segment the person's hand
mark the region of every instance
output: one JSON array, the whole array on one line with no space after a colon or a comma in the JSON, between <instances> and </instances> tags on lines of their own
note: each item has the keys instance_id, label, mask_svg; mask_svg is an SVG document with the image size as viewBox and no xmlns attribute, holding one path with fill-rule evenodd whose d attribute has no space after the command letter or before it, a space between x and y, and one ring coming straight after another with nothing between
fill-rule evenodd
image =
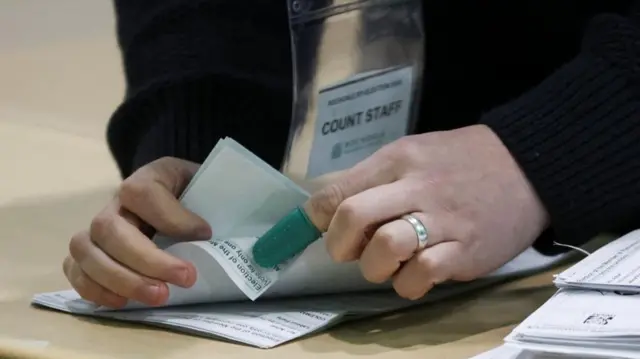
<instances>
[{"instance_id":1,"label":"person's hand","mask_svg":"<svg viewBox=\"0 0 640 359\"><path fill-rule=\"evenodd\" d=\"M163 158L142 167L123 182L116 196L92 221L89 229L79 232L72 237L69 246L69 255L64 259L63 270L70 283L80 296L99 305L115 308L123 307L130 299L154 306L163 304L168 299L168 283L184 287L191 287L196 281L195 266L170 255L156 247L148 237L155 231L175 238L188 239L208 239L211 235L211 229L206 221L184 208L177 199L197 170L197 164L174 158Z\"/></svg>"},{"instance_id":2,"label":"person's hand","mask_svg":"<svg viewBox=\"0 0 640 359\"><path fill-rule=\"evenodd\" d=\"M496 135L487 127L479 125L451 131L408 136L386 146L343 174L340 179L317 192L305 203L304 208L310 219L325 235L329 253L335 261L341 262L358 260L363 276L371 282L379 283L391 280L396 291L400 296L411 299L422 298L433 286L446 281L469 281L487 274L503 265L530 246L547 226L548 216L540 201L519 167ZM418 250L418 238L414 227L401 216L411 214L426 227L428 234L427 246Z\"/></svg>"}]
</instances>

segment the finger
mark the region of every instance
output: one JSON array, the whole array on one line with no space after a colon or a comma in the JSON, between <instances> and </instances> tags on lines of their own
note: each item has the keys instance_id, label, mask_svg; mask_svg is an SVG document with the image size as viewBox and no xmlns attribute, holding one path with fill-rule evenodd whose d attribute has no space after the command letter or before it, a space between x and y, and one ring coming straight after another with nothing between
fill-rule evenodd
<instances>
[{"instance_id":1,"label":"finger","mask_svg":"<svg viewBox=\"0 0 640 359\"><path fill-rule=\"evenodd\" d=\"M387 157L384 151L376 153L349 169L334 182L315 193L312 196L304 205L304 210L313 224L322 232L327 230L335 213L344 200L350 197L368 189L395 181L397 177L393 169L393 164Z\"/></svg>"},{"instance_id":2,"label":"finger","mask_svg":"<svg viewBox=\"0 0 640 359\"><path fill-rule=\"evenodd\" d=\"M403 219L398 219L382 225L374 234L369 242L366 246L359 260L359 264L364 277L369 281L376 283L381 283L391 278L405 261L409 260L416 252L418 248L418 236L413 226L407 221ZM430 246L443 241L443 236L438 221L433 219L435 217L419 212L415 212L411 214L422 223L427 229L428 239L426 244Z\"/></svg>"},{"instance_id":3,"label":"finger","mask_svg":"<svg viewBox=\"0 0 640 359\"><path fill-rule=\"evenodd\" d=\"M130 214L125 217L118 216L113 208L114 205L110 205L100 215L96 216L91 225L91 231L90 238L94 243L113 259L134 271L145 276L184 287L191 287L196 282L196 271L193 265L177 258L160 249L133 225L136 221Z\"/></svg>"},{"instance_id":4,"label":"finger","mask_svg":"<svg viewBox=\"0 0 640 359\"><path fill-rule=\"evenodd\" d=\"M328 250L334 260L339 262L355 260L359 257L367 243L370 235L380 224L400 217L405 214L418 210L418 202L416 198L416 193L419 188L417 182L409 180L402 180L378 186L354 195L344 201L340 204L326 233L325 238Z\"/></svg>"},{"instance_id":5,"label":"finger","mask_svg":"<svg viewBox=\"0 0 640 359\"><path fill-rule=\"evenodd\" d=\"M127 303L127 299L114 293L99 285L85 274L71 256L65 258L63 267L65 275L76 292L84 299L92 302L98 305L109 307L115 309L123 308Z\"/></svg>"},{"instance_id":6,"label":"finger","mask_svg":"<svg viewBox=\"0 0 640 359\"><path fill-rule=\"evenodd\" d=\"M84 236L73 237L71 246L70 244L71 255L86 275L100 285L118 295L144 303L148 305L159 305L164 303L168 297L168 287L163 282L140 275L123 266L115 261L106 254L90 240Z\"/></svg>"},{"instance_id":7,"label":"finger","mask_svg":"<svg viewBox=\"0 0 640 359\"><path fill-rule=\"evenodd\" d=\"M173 158L156 161L140 169L122 183L118 199L125 208L135 214L162 234L176 238L191 239L209 239L212 235L210 227L206 221L183 206L177 198L189 181L197 169L197 164Z\"/></svg>"},{"instance_id":8,"label":"finger","mask_svg":"<svg viewBox=\"0 0 640 359\"><path fill-rule=\"evenodd\" d=\"M393 282L393 286L396 292L402 297L413 300L416 300L421 298L436 285L444 282L450 279L453 275L456 265L463 261L461 247L461 242L445 241L421 251L411 258L403 267L394 278Z\"/></svg>"}]
</instances>

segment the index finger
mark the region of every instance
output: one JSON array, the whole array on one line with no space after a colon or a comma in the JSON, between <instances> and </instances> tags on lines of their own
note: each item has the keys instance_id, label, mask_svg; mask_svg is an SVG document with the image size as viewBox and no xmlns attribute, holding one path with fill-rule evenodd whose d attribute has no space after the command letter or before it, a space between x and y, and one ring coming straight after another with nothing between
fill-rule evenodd
<instances>
[{"instance_id":1,"label":"index finger","mask_svg":"<svg viewBox=\"0 0 640 359\"><path fill-rule=\"evenodd\" d=\"M91 227L91 240L108 255L119 263L142 275L184 287L190 287L196 280L196 270L192 264L177 258L160 249L151 241L134 225L138 219L125 211L117 211L117 201L105 210L105 214L96 217Z\"/></svg>"},{"instance_id":2,"label":"index finger","mask_svg":"<svg viewBox=\"0 0 640 359\"><path fill-rule=\"evenodd\" d=\"M335 182L325 187L316 193L300 207L297 207L257 240L252 249L252 253L257 264L265 268L273 267L293 257L304 250L307 246L319 238L328 228L334 215L340 206L346 199L367 189L394 181L396 175L391 166L391 162L374 156L372 156L347 171Z\"/></svg>"},{"instance_id":3,"label":"index finger","mask_svg":"<svg viewBox=\"0 0 640 359\"><path fill-rule=\"evenodd\" d=\"M336 212L342 203L348 198L368 189L393 182L397 179L396 174L392 169L392 164L381 155L375 154L347 170L334 182L326 186L319 191L313 194L310 199L305 202L303 208L309 219L321 232L325 232L328 228Z\"/></svg>"}]
</instances>

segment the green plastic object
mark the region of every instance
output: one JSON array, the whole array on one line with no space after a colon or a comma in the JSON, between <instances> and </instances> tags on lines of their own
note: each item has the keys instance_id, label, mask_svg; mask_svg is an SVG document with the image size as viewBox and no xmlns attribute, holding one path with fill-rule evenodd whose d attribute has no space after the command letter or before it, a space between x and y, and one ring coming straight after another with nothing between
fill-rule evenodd
<instances>
[{"instance_id":1,"label":"green plastic object","mask_svg":"<svg viewBox=\"0 0 640 359\"><path fill-rule=\"evenodd\" d=\"M310 220L304 210L299 207L295 209L282 219L256 241L252 250L255 262L262 267L267 268L272 268L295 256L300 253L309 245L321 237L321 233Z\"/></svg>"}]
</instances>

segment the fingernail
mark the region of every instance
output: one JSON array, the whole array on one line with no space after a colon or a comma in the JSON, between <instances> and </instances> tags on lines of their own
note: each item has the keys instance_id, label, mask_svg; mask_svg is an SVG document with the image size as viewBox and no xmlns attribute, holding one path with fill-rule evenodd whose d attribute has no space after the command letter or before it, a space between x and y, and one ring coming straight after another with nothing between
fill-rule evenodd
<instances>
[{"instance_id":1,"label":"fingernail","mask_svg":"<svg viewBox=\"0 0 640 359\"><path fill-rule=\"evenodd\" d=\"M157 285L146 285L143 290L144 292L144 296L153 302L157 302L159 293L161 288Z\"/></svg>"},{"instance_id":2,"label":"fingernail","mask_svg":"<svg viewBox=\"0 0 640 359\"><path fill-rule=\"evenodd\" d=\"M192 281L191 278L190 271L187 269L180 269L175 271L174 278L174 284L181 286L186 288L190 286Z\"/></svg>"}]
</instances>

